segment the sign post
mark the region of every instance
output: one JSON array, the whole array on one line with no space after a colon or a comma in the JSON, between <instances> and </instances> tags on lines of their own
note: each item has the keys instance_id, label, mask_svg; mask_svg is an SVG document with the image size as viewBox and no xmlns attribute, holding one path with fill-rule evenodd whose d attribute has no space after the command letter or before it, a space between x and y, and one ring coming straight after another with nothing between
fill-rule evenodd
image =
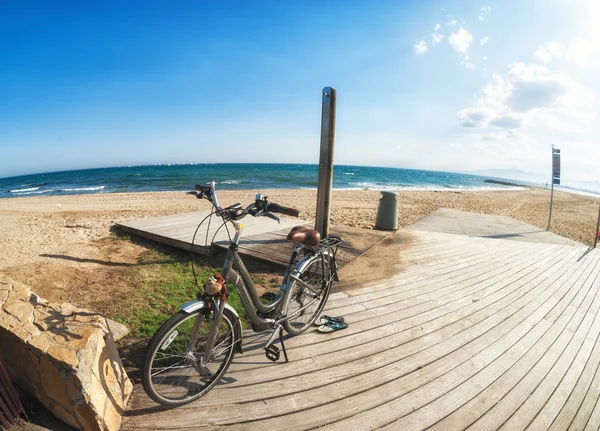
<instances>
[{"instance_id":1,"label":"sign post","mask_svg":"<svg viewBox=\"0 0 600 431\"><path fill-rule=\"evenodd\" d=\"M551 191L550 206L548 222L547 231L550 231L552 213L553 201L553 193L555 184L560 185L560 165L561 167L560 160L561 156L560 149L556 149L552 144L552 178Z\"/></svg>"},{"instance_id":2,"label":"sign post","mask_svg":"<svg viewBox=\"0 0 600 431\"><path fill-rule=\"evenodd\" d=\"M322 115L318 183L316 215L315 229L320 232L322 238L328 237L333 170L336 110L336 90L330 87L324 87L322 97Z\"/></svg>"},{"instance_id":3,"label":"sign post","mask_svg":"<svg viewBox=\"0 0 600 431\"><path fill-rule=\"evenodd\" d=\"M596 248L600 234L600 208L599 206L598 218L595 235L594 246L594 248Z\"/></svg>"}]
</instances>

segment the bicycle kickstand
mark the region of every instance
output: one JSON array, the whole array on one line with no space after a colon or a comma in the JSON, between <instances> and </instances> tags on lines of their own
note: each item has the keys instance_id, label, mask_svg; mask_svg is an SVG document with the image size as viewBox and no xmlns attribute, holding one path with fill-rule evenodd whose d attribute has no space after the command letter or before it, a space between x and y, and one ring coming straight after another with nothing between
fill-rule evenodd
<instances>
[{"instance_id":1,"label":"bicycle kickstand","mask_svg":"<svg viewBox=\"0 0 600 431\"><path fill-rule=\"evenodd\" d=\"M289 362L286 349L284 343L283 332L283 328L280 328L279 333L279 339L281 344L282 350L284 354L285 362L287 363Z\"/></svg>"},{"instance_id":2,"label":"bicycle kickstand","mask_svg":"<svg viewBox=\"0 0 600 431\"><path fill-rule=\"evenodd\" d=\"M284 343L283 332L283 328L278 324L273 333L266 344L264 348L266 357L270 360L274 362L278 361L280 358L281 350L283 352L286 364L289 362L287 352ZM279 336L279 340L281 344L281 349L273 345L274 340L277 335Z\"/></svg>"}]
</instances>

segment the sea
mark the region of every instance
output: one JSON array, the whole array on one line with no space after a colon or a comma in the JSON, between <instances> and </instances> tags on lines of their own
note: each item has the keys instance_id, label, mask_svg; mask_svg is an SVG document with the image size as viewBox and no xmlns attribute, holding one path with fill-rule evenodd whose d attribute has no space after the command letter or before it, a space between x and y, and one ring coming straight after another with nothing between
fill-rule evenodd
<instances>
[{"instance_id":1,"label":"sea","mask_svg":"<svg viewBox=\"0 0 600 431\"><path fill-rule=\"evenodd\" d=\"M0 179L0 198L42 195L62 195L131 192L178 191L191 191L196 184L204 184L212 180L216 182L217 190L311 189L317 189L318 165L304 164L258 164L254 163L224 164L185 164L134 166L77 170L20 176ZM454 191L479 190L518 190L522 187L485 183L484 180L493 178L466 174L397 168L336 165L334 169L333 188L341 190L450 190Z\"/></svg>"}]
</instances>

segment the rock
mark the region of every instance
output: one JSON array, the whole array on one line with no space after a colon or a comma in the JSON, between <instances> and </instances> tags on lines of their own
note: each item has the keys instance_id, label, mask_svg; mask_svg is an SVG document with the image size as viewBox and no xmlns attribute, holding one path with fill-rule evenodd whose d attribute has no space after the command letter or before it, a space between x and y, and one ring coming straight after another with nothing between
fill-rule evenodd
<instances>
[{"instance_id":1,"label":"rock","mask_svg":"<svg viewBox=\"0 0 600 431\"><path fill-rule=\"evenodd\" d=\"M33 322L33 307L30 303L19 300L16 300L9 305L4 308L4 311L18 319L22 323Z\"/></svg>"},{"instance_id":2,"label":"rock","mask_svg":"<svg viewBox=\"0 0 600 431\"><path fill-rule=\"evenodd\" d=\"M52 304L31 293L26 286L2 279L0 283L0 355L15 383L43 403L46 408L65 423L80 430L117 431L133 388L125 372L114 341L128 333L127 328L102 316L78 308L70 304Z\"/></svg>"},{"instance_id":3,"label":"rock","mask_svg":"<svg viewBox=\"0 0 600 431\"><path fill-rule=\"evenodd\" d=\"M503 181L487 179L483 181L485 182L483 183L487 183L494 184L507 186L522 187L527 187L520 184L504 181Z\"/></svg>"},{"instance_id":4,"label":"rock","mask_svg":"<svg viewBox=\"0 0 600 431\"><path fill-rule=\"evenodd\" d=\"M118 341L128 335L129 331L129 330L126 326L122 324L107 318L106 320L108 325L108 328L111 333L114 340L114 341Z\"/></svg>"}]
</instances>

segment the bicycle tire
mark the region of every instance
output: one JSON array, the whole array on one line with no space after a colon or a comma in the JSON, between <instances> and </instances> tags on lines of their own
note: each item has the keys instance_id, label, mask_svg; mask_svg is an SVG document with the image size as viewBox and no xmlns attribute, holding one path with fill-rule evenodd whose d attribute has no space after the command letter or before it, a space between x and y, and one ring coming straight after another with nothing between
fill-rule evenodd
<instances>
[{"instance_id":1,"label":"bicycle tire","mask_svg":"<svg viewBox=\"0 0 600 431\"><path fill-rule=\"evenodd\" d=\"M217 384L227 370L235 354L237 341L235 326L240 324L238 317L229 310L225 309L221 320L220 327L214 346L220 346L216 356L209 361L208 365L200 369L196 362L186 357L182 347L187 346L190 332L196 317L200 315L201 309L191 313L181 311L169 318L159 329L149 343L142 369L142 384L145 391L151 399L160 404L174 407L186 404L199 398L204 395ZM196 348L192 353L197 358L201 358L205 351L201 348L214 322L214 312L201 314L203 319L200 328ZM177 363L169 364L173 361Z\"/></svg>"},{"instance_id":2,"label":"bicycle tire","mask_svg":"<svg viewBox=\"0 0 600 431\"><path fill-rule=\"evenodd\" d=\"M320 292L317 294L303 286L295 280L292 281L284 296L282 311L284 316L288 316L296 312L306 305L307 307L296 316L282 323L284 328L290 335L298 335L306 330L314 323L324 307L328 298L332 283L330 267L331 265L328 258L322 259L320 255L312 256L304 266L302 262L298 265L301 268L297 276L301 280L310 285ZM313 305L307 306L314 299Z\"/></svg>"}]
</instances>

